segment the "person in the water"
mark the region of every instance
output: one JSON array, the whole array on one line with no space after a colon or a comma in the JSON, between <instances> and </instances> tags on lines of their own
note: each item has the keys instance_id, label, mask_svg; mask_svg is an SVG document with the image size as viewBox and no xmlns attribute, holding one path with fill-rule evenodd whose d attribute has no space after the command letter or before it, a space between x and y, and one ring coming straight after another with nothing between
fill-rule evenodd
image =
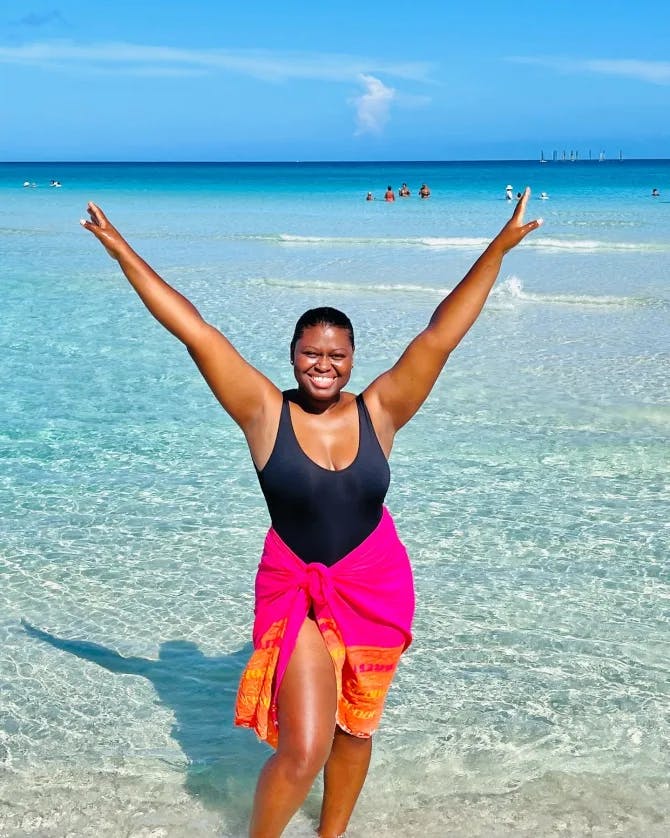
<instances>
[{"instance_id":1,"label":"person in the water","mask_svg":"<svg viewBox=\"0 0 670 838\"><path fill-rule=\"evenodd\" d=\"M410 564L384 503L390 477L388 459L397 433L415 414L429 394L448 358L478 317L497 278L505 255L541 224L541 220L523 221L530 192L526 190L508 221L452 291L438 304L425 328L409 344L400 357L357 395L346 390L355 361L354 329L345 314L328 306L307 311L297 322L288 352L297 386L284 392L240 354L220 330L205 320L193 304L163 280L131 247L96 204L88 203L88 219L80 222L109 251L151 314L186 347L214 395L244 433L272 520L257 577L254 651L240 683L235 722L252 728L277 749L263 768L257 784L249 832L252 838L278 837L303 802L320 770L324 770L324 790L318 834L323 838L336 838L344 833L367 774L374 732L401 652L410 644L414 599Z\"/></svg>"}]
</instances>

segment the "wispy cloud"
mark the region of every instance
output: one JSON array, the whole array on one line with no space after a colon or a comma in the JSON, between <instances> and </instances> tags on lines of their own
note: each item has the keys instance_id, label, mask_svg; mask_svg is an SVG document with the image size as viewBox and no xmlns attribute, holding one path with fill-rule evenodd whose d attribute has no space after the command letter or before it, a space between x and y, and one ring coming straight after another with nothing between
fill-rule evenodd
<instances>
[{"instance_id":1,"label":"wispy cloud","mask_svg":"<svg viewBox=\"0 0 670 838\"><path fill-rule=\"evenodd\" d=\"M364 92L359 96L354 98L352 102L356 109L356 135L368 133L380 133L388 121L390 112L390 106L396 95L396 91L392 88L385 85L375 76L364 74L360 74L360 81L364 87Z\"/></svg>"},{"instance_id":2,"label":"wispy cloud","mask_svg":"<svg viewBox=\"0 0 670 838\"><path fill-rule=\"evenodd\" d=\"M248 76L270 83L279 83L291 80L307 80L363 86L363 93L350 100L356 111L356 134L380 133L389 120L391 103L395 101L405 106L424 106L428 100L424 96L403 94L380 80L379 76L433 85L430 75L433 65L419 61L400 61L334 53L283 52L267 50L186 49L121 42L88 44L79 44L68 41L43 41L14 46L0 47L0 63L35 66L54 71L75 70L88 73L109 73L140 76L188 76L222 73L234 73Z\"/></svg>"},{"instance_id":3,"label":"wispy cloud","mask_svg":"<svg viewBox=\"0 0 670 838\"><path fill-rule=\"evenodd\" d=\"M102 70L106 68L146 74L148 67L154 72L169 70L173 75L181 70L189 74L195 69L211 72L229 71L244 74L269 82L279 82L291 79L305 79L340 82L350 82L367 73L379 73L400 79L429 82L432 66L425 62L397 61L333 53L285 53L268 50L195 50L120 42L83 45L63 41L27 43L20 46L0 47L0 62L38 66L48 68L74 66Z\"/></svg>"},{"instance_id":4,"label":"wispy cloud","mask_svg":"<svg viewBox=\"0 0 670 838\"><path fill-rule=\"evenodd\" d=\"M655 84L665 85L670 84L670 61L648 61L633 59L577 59L546 56L534 57L512 56L508 60L517 63L539 66L543 66L563 74L580 74L587 73L622 77Z\"/></svg>"}]
</instances>

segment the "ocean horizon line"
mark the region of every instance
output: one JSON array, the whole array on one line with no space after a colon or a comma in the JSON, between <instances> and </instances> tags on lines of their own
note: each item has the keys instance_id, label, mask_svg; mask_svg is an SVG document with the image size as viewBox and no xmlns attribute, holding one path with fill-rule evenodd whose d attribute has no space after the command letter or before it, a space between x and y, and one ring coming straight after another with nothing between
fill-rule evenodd
<instances>
[{"instance_id":1,"label":"ocean horizon line","mask_svg":"<svg viewBox=\"0 0 670 838\"><path fill-rule=\"evenodd\" d=\"M421 164L434 165L528 164L551 165L609 164L663 162L669 161L670 157L639 157L621 158L617 157L607 158L544 159L530 158L455 159L415 159L411 160L393 159L354 159L294 160L126 160L2 160L0 165L139 165L191 166L202 165L227 166L303 166L336 165L417 165Z\"/></svg>"}]
</instances>

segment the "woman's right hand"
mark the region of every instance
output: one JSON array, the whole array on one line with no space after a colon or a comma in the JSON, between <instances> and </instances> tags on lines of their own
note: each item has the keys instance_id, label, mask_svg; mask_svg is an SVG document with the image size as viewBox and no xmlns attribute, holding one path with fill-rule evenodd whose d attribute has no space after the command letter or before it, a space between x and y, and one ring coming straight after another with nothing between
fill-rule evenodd
<instances>
[{"instance_id":1,"label":"woman's right hand","mask_svg":"<svg viewBox=\"0 0 670 838\"><path fill-rule=\"evenodd\" d=\"M116 229L108 220L100 208L92 202L88 202L87 211L91 220L81 219L80 222L83 227L91 232L106 249L111 258L118 260L123 250L129 247L126 241Z\"/></svg>"}]
</instances>

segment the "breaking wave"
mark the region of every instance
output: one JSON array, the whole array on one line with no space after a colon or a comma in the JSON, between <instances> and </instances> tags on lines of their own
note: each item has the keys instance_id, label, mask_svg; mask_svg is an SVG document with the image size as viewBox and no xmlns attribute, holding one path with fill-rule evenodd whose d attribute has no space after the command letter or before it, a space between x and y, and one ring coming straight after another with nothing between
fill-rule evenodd
<instances>
[{"instance_id":1,"label":"breaking wave","mask_svg":"<svg viewBox=\"0 0 670 838\"><path fill-rule=\"evenodd\" d=\"M332 246L379 246L429 248L452 250L481 250L489 244L490 237L455 236L433 237L434 236L404 237L345 236L300 235L285 233L244 236L242 238L276 243L280 245L313 246L325 247ZM624 252L639 253L670 252L670 244L655 242L630 242L589 239L546 237L530 237L522 244L524 248L546 251L559 251L579 253L589 253Z\"/></svg>"},{"instance_id":2,"label":"breaking wave","mask_svg":"<svg viewBox=\"0 0 670 838\"><path fill-rule=\"evenodd\" d=\"M544 293L526 291L521 280L513 275L497 283L491 294L491 300L506 307L519 303L546 305L606 306L608 307L643 306L651 305L654 301L649 299L622 296L604 295ZM302 289L318 289L336 292L367 293L393 293L430 295L438 297L445 297L453 288L417 283L358 283L322 280L313 280L265 278L258 280L263 284L275 287Z\"/></svg>"}]
</instances>

